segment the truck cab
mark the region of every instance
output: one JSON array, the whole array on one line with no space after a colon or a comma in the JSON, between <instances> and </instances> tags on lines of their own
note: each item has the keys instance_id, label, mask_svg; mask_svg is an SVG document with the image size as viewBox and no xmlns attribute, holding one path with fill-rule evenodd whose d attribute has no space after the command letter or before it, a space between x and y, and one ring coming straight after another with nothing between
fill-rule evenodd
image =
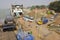
<instances>
[{"instance_id":1,"label":"truck cab","mask_svg":"<svg viewBox=\"0 0 60 40\"><path fill-rule=\"evenodd\" d=\"M12 5L11 10L11 15L14 17L21 17L19 16L23 15L23 5Z\"/></svg>"},{"instance_id":2,"label":"truck cab","mask_svg":"<svg viewBox=\"0 0 60 40\"><path fill-rule=\"evenodd\" d=\"M14 19L11 15L9 16L10 15L6 16L5 21L4 19L4 24L15 23L14 20Z\"/></svg>"}]
</instances>

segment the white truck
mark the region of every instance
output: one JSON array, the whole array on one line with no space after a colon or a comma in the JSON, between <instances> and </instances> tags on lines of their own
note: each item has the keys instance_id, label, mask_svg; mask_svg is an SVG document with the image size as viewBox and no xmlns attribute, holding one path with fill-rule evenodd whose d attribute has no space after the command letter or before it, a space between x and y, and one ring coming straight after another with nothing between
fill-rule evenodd
<instances>
[{"instance_id":1,"label":"white truck","mask_svg":"<svg viewBox=\"0 0 60 40\"><path fill-rule=\"evenodd\" d=\"M23 5L12 5L11 8L11 14L10 12L11 15L6 17L4 21L5 24L3 26L3 31L9 30L13 30L11 29L16 30L16 23L17 23L15 19L16 16L17 18L21 16L22 14L23 16Z\"/></svg>"},{"instance_id":2,"label":"white truck","mask_svg":"<svg viewBox=\"0 0 60 40\"><path fill-rule=\"evenodd\" d=\"M11 8L11 15L14 17L21 17L19 16L23 15L23 5L12 5Z\"/></svg>"}]
</instances>

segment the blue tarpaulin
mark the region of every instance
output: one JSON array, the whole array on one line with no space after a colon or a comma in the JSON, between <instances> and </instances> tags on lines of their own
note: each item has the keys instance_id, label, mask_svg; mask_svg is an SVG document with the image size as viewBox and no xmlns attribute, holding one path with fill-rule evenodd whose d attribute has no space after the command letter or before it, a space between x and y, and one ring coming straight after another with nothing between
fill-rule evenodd
<instances>
[{"instance_id":1,"label":"blue tarpaulin","mask_svg":"<svg viewBox=\"0 0 60 40\"><path fill-rule=\"evenodd\" d=\"M17 33L17 40L34 40L33 36L31 35L33 34L29 34L25 32L21 31Z\"/></svg>"},{"instance_id":2,"label":"blue tarpaulin","mask_svg":"<svg viewBox=\"0 0 60 40\"><path fill-rule=\"evenodd\" d=\"M33 36L31 34L27 34L29 35L25 37L24 40L34 40Z\"/></svg>"}]
</instances>

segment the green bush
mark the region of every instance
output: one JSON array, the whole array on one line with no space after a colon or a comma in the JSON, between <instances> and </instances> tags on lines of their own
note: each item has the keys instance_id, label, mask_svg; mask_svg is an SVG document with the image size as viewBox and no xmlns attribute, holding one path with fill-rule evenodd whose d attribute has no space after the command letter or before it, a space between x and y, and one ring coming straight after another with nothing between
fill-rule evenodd
<instances>
[{"instance_id":1,"label":"green bush","mask_svg":"<svg viewBox=\"0 0 60 40\"><path fill-rule=\"evenodd\" d=\"M49 9L53 10L57 12L60 12L60 1L54 1L56 2L51 2L49 5Z\"/></svg>"}]
</instances>

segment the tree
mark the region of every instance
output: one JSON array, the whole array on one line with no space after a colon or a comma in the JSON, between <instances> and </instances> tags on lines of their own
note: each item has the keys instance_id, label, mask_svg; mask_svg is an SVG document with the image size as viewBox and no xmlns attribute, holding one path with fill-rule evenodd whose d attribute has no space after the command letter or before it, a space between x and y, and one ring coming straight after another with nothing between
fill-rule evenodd
<instances>
[{"instance_id":1,"label":"tree","mask_svg":"<svg viewBox=\"0 0 60 40\"><path fill-rule=\"evenodd\" d=\"M46 8L48 6L42 5L40 6L41 10L42 8Z\"/></svg>"},{"instance_id":2,"label":"tree","mask_svg":"<svg viewBox=\"0 0 60 40\"><path fill-rule=\"evenodd\" d=\"M36 6L32 6L31 9L31 10L36 8L39 9L46 8L46 6L44 5L39 6L41 5L34 5Z\"/></svg>"},{"instance_id":3,"label":"tree","mask_svg":"<svg viewBox=\"0 0 60 40\"><path fill-rule=\"evenodd\" d=\"M33 6L32 5L31 10L35 9L35 6Z\"/></svg>"},{"instance_id":4,"label":"tree","mask_svg":"<svg viewBox=\"0 0 60 40\"><path fill-rule=\"evenodd\" d=\"M60 12L60 1L54 1L56 2L51 2L49 5L49 9L53 10L57 12Z\"/></svg>"}]
</instances>

